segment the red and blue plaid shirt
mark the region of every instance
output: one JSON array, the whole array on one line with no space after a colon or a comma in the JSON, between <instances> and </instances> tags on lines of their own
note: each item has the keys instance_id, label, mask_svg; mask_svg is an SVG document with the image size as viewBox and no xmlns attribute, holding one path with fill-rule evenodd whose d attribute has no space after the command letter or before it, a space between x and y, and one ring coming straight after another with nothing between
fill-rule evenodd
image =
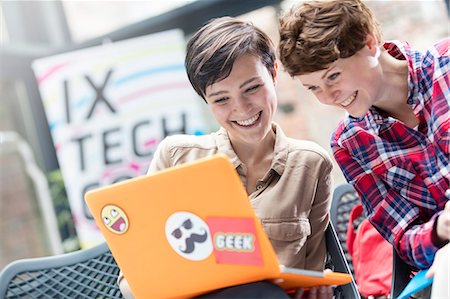
<instances>
[{"instance_id":1,"label":"red and blue plaid shirt","mask_svg":"<svg viewBox=\"0 0 450 299\"><path fill-rule=\"evenodd\" d=\"M408 61L408 80L409 90L407 102L413 109L420 122L418 127L414 129L372 107L364 117L358 118L348 116L339 124L332 137L331 145L336 161L340 166L348 182L354 186L360 196L368 218L385 239L392 244L403 259L420 268L426 268L430 266L438 249L432 236L433 224L449 199L450 164L450 66L449 39L445 39L428 50L425 54L412 50L408 44L395 41L384 45L389 54L396 58Z\"/></svg>"}]
</instances>

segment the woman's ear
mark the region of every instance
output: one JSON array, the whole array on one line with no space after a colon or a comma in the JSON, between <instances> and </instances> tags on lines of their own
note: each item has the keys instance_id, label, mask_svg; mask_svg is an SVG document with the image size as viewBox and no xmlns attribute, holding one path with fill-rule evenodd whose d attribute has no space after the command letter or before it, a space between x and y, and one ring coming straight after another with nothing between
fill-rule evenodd
<instances>
[{"instance_id":1,"label":"woman's ear","mask_svg":"<svg viewBox=\"0 0 450 299\"><path fill-rule=\"evenodd\" d=\"M378 40L374 33L372 32L368 34L366 40L366 45L371 52L373 56L375 56L379 50L379 47Z\"/></svg>"},{"instance_id":2,"label":"woman's ear","mask_svg":"<svg viewBox=\"0 0 450 299\"><path fill-rule=\"evenodd\" d=\"M272 75L274 84L276 84L277 80L278 70L278 64L275 60L274 65L273 73Z\"/></svg>"}]
</instances>

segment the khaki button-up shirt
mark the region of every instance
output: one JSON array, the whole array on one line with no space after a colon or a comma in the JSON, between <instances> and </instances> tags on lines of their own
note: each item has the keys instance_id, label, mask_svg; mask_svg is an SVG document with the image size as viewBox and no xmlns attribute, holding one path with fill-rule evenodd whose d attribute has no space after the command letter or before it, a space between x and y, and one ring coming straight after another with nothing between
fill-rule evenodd
<instances>
[{"instance_id":1,"label":"khaki button-up shirt","mask_svg":"<svg viewBox=\"0 0 450 299\"><path fill-rule=\"evenodd\" d=\"M329 222L329 210L331 202L331 177L332 163L325 150L313 142L288 138L275 122L272 127L276 134L274 157L269 170L257 183L256 191L249 195L249 199L258 217L262 223L277 255L280 264L291 267L314 270L323 270L326 252L325 237L325 231ZM209 156L220 153L227 154L245 186L247 179L246 168L233 150L227 132L222 128L217 132L202 136L178 135L167 137L159 144L149 168L149 173Z\"/></svg>"}]
</instances>

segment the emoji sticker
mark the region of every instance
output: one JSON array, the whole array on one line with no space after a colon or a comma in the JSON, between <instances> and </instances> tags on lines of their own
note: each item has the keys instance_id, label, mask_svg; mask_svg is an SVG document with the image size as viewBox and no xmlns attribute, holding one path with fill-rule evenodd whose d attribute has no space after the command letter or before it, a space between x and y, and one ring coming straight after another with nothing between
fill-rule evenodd
<instances>
[{"instance_id":1,"label":"emoji sticker","mask_svg":"<svg viewBox=\"0 0 450 299\"><path fill-rule=\"evenodd\" d=\"M213 251L213 246L208 226L201 218L189 212L176 212L167 219L165 228L167 240L176 253L185 258L190 260L197 261L205 259L210 256Z\"/></svg>"},{"instance_id":2,"label":"emoji sticker","mask_svg":"<svg viewBox=\"0 0 450 299\"><path fill-rule=\"evenodd\" d=\"M102 210L101 214L102 220L106 228L110 231L117 234L121 234L125 233L128 229L128 219L126 215L122 209L114 205L106 205Z\"/></svg>"}]
</instances>

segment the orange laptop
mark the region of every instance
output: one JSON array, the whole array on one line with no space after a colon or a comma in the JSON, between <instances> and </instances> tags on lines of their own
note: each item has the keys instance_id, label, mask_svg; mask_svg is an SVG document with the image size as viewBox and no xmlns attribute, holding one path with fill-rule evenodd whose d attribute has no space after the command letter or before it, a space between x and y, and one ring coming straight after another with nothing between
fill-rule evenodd
<instances>
[{"instance_id":1,"label":"orange laptop","mask_svg":"<svg viewBox=\"0 0 450 299\"><path fill-rule=\"evenodd\" d=\"M87 192L85 199L118 265L125 275L136 298L177 298L190 297L228 286L269 279L278 283L285 289L323 285L339 285L349 283L351 279L350 275L336 272L327 273L280 267L275 252L252 208L245 190L234 168L225 155L217 155L148 175L143 176Z\"/></svg>"}]
</instances>

